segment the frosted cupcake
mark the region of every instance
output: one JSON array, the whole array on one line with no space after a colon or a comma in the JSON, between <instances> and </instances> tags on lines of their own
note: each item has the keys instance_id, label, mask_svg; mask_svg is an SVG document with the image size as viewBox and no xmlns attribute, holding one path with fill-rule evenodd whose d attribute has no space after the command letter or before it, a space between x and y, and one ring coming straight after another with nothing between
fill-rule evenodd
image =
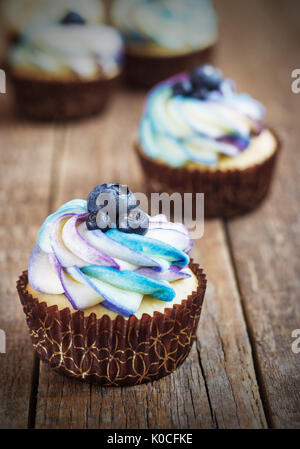
<instances>
[{"instance_id":1,"label":"frosted cupcake","mask_svg":"<svg viewBox=\"0 0 300 449\"><path fill-rule=\"evenodd\" d=\"M206 217L224 216L229 217L246 212L258 205L268 192L271 181L279 144L273 132L264 125L265 109L260 103L247 94L237 93L233 81L224 78L221 71L212 66L206 65L197 68L191 73L184 73L169 79L155 87L148 95L139 129L139 141L136 146L139 157L146 176L147 184L150 191L204 193Z\"/></svg>"},{"instance_id":2,"label":"frosted cupcake","mask_svg":"<svg viewBox=\"0 0 300 449\"><path fill-rule=\"evenodd\" d=\"M36 23L40 23L45 26L58 23L66 14L71 13L75 16L80 17L87 23L92 24L97 24L102 23L105 19L104 9L101 0L95 0L67 0L3 0L2 7L3 21L9 36L16 38L20 36L23 30L35 26Z\"/></svg>"},{"instance_id":3,"label":"frosted cupcake","mask_svg":"<svg viewBox=\"0 0 300 449\"><path fill-rule=\"evenodd\" d=\"M156 83L180 71L188 70L202 62L207 62L211 56L211 51L217 40L218 36L217 18L210 0L117 0L114 4L112 15L114 24L123 34L126 44L126 58L125 73L130 81L146 86L152 86Z\"/></svg>"},{"instance_id":4,"label":"frosted cupcake","mask_svg":"<svg viewBox=\"0 0 300 449\"><path fill-rule=\"evenodd\" d=\"M114 28L104 25L88 25L83 19L69 12L58 24L44 26L40 24L24 33L20 42L11 48L8 57L9 70L16 92L18 111L32 118L61 120L84 117L100 111L107 102L110 97L121 70L123 50L123 43L120 35Z\"/></svg>"},{"instance_id":5,"label":"frosted cupcake","mask_svg":"<svg viewBox=\"0 0 300 449\"><path fill-rule=\"evenodd\" d=\"M160 378L174 371L186 358L194 340L201 310L206 283L202 270L190 260L188 254L193 246L187 230L182 224L168 222L165 216L150 217L139 209L136 199L126 186L115 184L103 184L94 189L87 200L72 200L48 217L41 228L37 244L31 253L28 269L19 279L17 287L27 320L34 348L40 358L60 372L79 379L109 385L132 385ZM98 199L103 192L123 207L123 212L115 215L104 210Z\"/></svg>"}]
</instances>

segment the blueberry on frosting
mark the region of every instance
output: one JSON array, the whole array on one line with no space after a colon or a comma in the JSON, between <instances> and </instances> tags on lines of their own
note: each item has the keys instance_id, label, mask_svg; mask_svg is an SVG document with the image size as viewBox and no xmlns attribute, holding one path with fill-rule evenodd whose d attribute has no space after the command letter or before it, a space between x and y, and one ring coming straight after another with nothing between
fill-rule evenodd
<instances>
[{"instance_id":1,"label":"blueberry on frosting","mask_svg":"<svg viewBox=\"0 0 300 449\"><path fill-rule=\"evenodd\" d=\"M96 186L89 194L87 203L87 207L90 214L87 219L87 228L90 230L100 229L105 232L112 228L117 228L122 232L143 235L148 231L149 221L148 215L138 208L139 203L128 187L128 186L115 183L107 183Z\"/></svg>"},{"instance_id":2,"label":"blueberry on frosting","mask_svg":"<svg viewBox=\"0 0 300 449\"><path fill-rule=\"evenodd\" d=\"M62 17L61 24L66 25L84 25L85 23L84 19L77 13L73 11L69 11L63 18Z\"/></svg>"},{"instance_id":3,"label":"blueberry on frosting","mask_svg":"<svg viewBox=\"0 0 300 449\"><path fill-rule=\"evenodd\" d=\"M96 217L96 221L97 227L103 231L103 232L107 232L113 225L113 223L109 214L104 212L100 210L100 211L97 212Z\"/></svg>"},{"instance_id":4,"label":"blueberry on frosting","mask_svg":"<svg viewBox=\"0 0 300 449\"><path fill-rule=\"evenodd\" d=\"M191 97L194 98L201 100L205 100L207 97L210 91L205 87L199 87L199 88L193 91Z\"/></svg>"},{"instance_id":5,"label":"blueberry on frosting","mask_svg":"<svg viewBox=\"0 0 300 449\"><path fill-rule=\"evenodd\" d=\"M100 210L97 213L95 212L90 213L87 219L86 224L88 230L92 230L101 229L102 232L106 232L114 226L110 217L107 213Z\"/></svg>"},{"instance_id":6,"label":"blueberry on frosting","mask_svg":"<svg viewBox=\"0 0 300 449\"><path fill-rule=\"evenodd\" d=\"M90 193L88 197L88 212L96 212L102 208L108 205L110 198L115 205L117 210L123 207L126 210L130 210L137 207L138 203L136 199L133 194L128 187L128 186L116 183L105 183L95 187Z\"/></svg>"},{"instance_id":7,"label":"blueberry on frosting","mask_svg":"<svg viewBox=\"0 0 300 449\"><path fill-rule=\"evenodd\" d=\"M211 65L206 64L196 68L191 74L191 81L195 89L206 87L209 90L217 90L219 87L223 79L223 75L221 71L217 68Z\"/></svg>"},{"instance_id":8,"label":"blueberry on frosting","mask_svg":"<svg viewBox=\"0 0 300 449\"><path fill-rule=\"evenodd\" d=\"M99 221L99 217L104 220L104 209L97 213L91 213L88 219L87 201L76 199L64 204L56 211L47 217L40 230L38 241L31 254L28 269L28 280L31 288L39 292L50 294L64 294L75 309L83 310L99 304L105 308L121 314L127 318L139 310L144 294L169 303L175 298L176 292L172 285L173 281L190 278L186 270L189 263L189 252L193 243L185 226L180 223L170 223L164 215L148 217L136 208L128 212L126 224L141 226L145 221L149 229L146 236L135 233L122 232L118 229L111 229L105 233L97 229L92 232L87 229L87 222L91 221L92 226Z\"/></svg>"},{"instance_id":9,"label":"blueberry on frosting","mask_svg":"<svg viewBox=\"0 0 300 449\"><path fill-rule=\"evenodd\" d=\"M139 128L139 141L144 152L152 159L158 159L173 167L183 167L190 163L196 163L206 166L217 166L220 161L239 156L241 152L251 146L252 138L259 135L264 128L263 121L265 114L265 109L259 102L246 93L238 93L233 82L229 79L224 78L220 70L209 65L202 65L190 73L181 73L162 82L151 90L146 100L144 111Z\"/></svg>"},{"instance_id":10,"label":"blueberry on frosting","mask_svg":"<svg viewBox=\"0 0 300 449\"><path fill-rule=\"evenodd\" d=\"M191 84L190 80L186 79L186 80L181 81L174 84L173 89L173 94L174 96L179 95L187 96L191 94L192 94L193 88L192 84Z\"/></svg>"},{"instance_id":11,"label":"blueberry on frosting","mask_svg":"<svg viewBox=\"0 0 300 449\"><path fill-rule=\"evenodd\" d=\"M128 214L125 214L121 217L119 217L119 225L118 227L121 232L129 233L133 233L141 235L145 235L148 229L149 225L149 219L148 215L139 208L137 208L128 212Z\"/></svg>"},{"instance_id":12,"label":"blueberry on frosting","mask_svg":"<svg viewBox=\"0 0 300 449\"><path fill-rule=\"evenodd\" d=\"M195 98L201 100L205 100L211 92L216 91L221 91L221 87L223 82L223 75L221 71L217 68L209 64L205 64L198 67L194 69L187 79L182 80L178 82L173 85L173 96L181 95L183 96Z\"/></svg>"},{"instance_id":13,"label":"blueberry on frosting","mask_svg":"<svg viewBox=\"0 0 300 449\"><path fill-rule=\"evenodd\" d=\"M88 217L86 223L86 227L87 225L88 230L94 230L98 229L97 223L96 221L97 213L93 212L95 213L90 213Z\"/></svg>"}]
</instances>

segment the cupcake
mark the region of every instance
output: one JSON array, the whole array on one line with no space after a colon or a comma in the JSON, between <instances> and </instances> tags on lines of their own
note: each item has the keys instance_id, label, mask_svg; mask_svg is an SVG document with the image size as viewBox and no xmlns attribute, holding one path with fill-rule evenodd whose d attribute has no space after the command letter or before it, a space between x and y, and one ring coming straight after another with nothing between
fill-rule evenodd
<instances>
[{"instance_id":1,"label":"cupcake","mask_svg":"<svg viewBox=\"0 0 300 449\"><path fill-rule=\"evenodd\" d=\"M114 24L123 34L126 44L125 74L129 81L148 87L181 71L189 70L200 63L208 61L211 57L212 49L218 38L217 18L210 0L116 0L112 12L112 19Z\"/></svg>"},{"instance_id":2,"label":"cupcake","mask_svg":"<svg viewBox=\"0 0 300 449\"><path fill-rule=\"evenodd\" d=\"M64 120L84 117L100 111L106 104L110 97L117 80L120 74L123 50L123 42L119 33L111 27L104 25L87 24L80 16L69 13L58 23L45 26L40 24L24 32L20 41L12 47L8 55L8 72L15 88L18 111L22 114L34 119L49 120Z\"/></svg>"},{"instance_id":3,"label":"cupcake","mask_svg":"<svg viewBox=\"0 0 300 449\"><path fill-rule=\"evenodd\" d=\"M147 98L139 129L139 139L135 146L144 171L149 192L204 193L205 217L231 217L251 210L261 202L269 190L279 146L278 140L272 131L263 124L265 113L264 107L249 95L244 93L237 93L233 81L224 78L220 70L210 65L204 65L197 68L191 73L180 74L161 83L151 90Z\"/></svg>"},{"instance_id":4,"label":"cupcake","mask_svg":"<svg viewBox=\"0 0 300 449\"><path fill-rule=\"evenodd\" d=\"M45 25L54 24L67 14L71 13L73 17L78 16L82 18L86 23L93 24L102 23L105 19L104 9L101 0L95 0L66 0L3 0L2 6L3 21L8 34L12 39L16 39L22 34L22 30L33 26L37 23L42 23Z\"/></svg>"},{"instance_id":5,"label":"cupcake","mask_svg":"<svg viewBox=\"0 0 300 449\"><path fill-rule=\"evenodd\" d=\"M88 200L75 199L65 204L46 219L40 230L38 241L31 254L28 269L19 278L17 288L26 317L34 349L40 358L59 372L78 379L110 386L138 384L158 379L174 371L187 357L195 337L206 285L205 277L201 269L188 257L193 243L185 226L179 223L170 223L164 215L150 217L139 208L135 197L126 186L115 184L101 184L90 193Z\"/></svg>"}]
</instances>

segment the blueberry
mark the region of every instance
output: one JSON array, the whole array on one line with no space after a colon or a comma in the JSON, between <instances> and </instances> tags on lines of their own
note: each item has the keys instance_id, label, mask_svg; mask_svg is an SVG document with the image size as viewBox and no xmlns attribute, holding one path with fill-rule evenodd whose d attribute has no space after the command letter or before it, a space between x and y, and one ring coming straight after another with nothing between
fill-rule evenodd
<instances>
[{"instance_id":1,"label":"blueberry","mask_svg":"<svg viewBox=\"0 0 300 449\"><path fill-rule=\"evenodd\" d=\"M192 72L191 77L191 81L194 88L205 87L210 90L214 90L218 89L223 79L223 75L221 71L213 66L207 64L198 67Z\"/></svg>"},{"instance_id":2,"label":"blueberry","mask_svg":"<svg viewBox=\"0 0 300 449\"><path fill-rule=\"evenodd\" d=\"M96 220L96 213L90 213L88 217L86 223L86 227L87 225L88 230L94 230L98 229L97 223Z\"/></svg>"},{"instance_id":3,"label":"blueberry","mask_svg":"<svg viewBox=\"0 0 300 449\"><path fill-rule=\"evenodd\" d=\"M173 95L175 96L180 95L187 96L191 94L193 89L193 87L190 81L188 80L182 80L184 81L177 82L173 87Z\"/></svg>"},{"instance_id":4,"label":"blueberry","mask_svg":"<svg viewBox=\"0 0 300 449\"><path fill-rule=\"evenodd\" d=\"M128 187L125 185L109 183L105 183L97 186L90 193L88 197L88 202L87 206L89 212L96 212L106 206L112 205L110 206L114 208L114 210L109 210L109 215L117 217L119 212L119 208L124 212L136 208L139 204L135 197Z\"/></svg>"},{"instance_id":5,"label":"blueberry","mask_svg":"<svg viewBox=\"0 0 300 449\"><path fill-rule=\"evenodd\" d=\"M207 97L210 91L207 88L203 87L201 88L199 88L192 93L191 97L194 98L201 100L205 100Z\"/></svg>"},{"instance_id":6,"label":"blueberry","mask_svg":"<svg viewBox=\"0 0 300 449\"><path fill-rule=\"evenodd\" d=\"M103 212L101 210L96 213L96 222L97 226L102 232L106 232L110 229L116 227L115 225L112 221L110 217L107 213Z\"/></svg>"},{"instance_id":7,"label":"blueberry","mask_svg":"<svg viewBox=\"0 0 300 449\"><path fill-rule=\"evenodd\" d=\"M133 233L141 235L145 235L148 229L149 225L149 219L148 215L139 208L135 208L128 213L121 217L119 219L118 227L121 232L128 233Z\"/></svg>"},{"instance_id":8,"label":"blueberry","mask_svg":"<svg viewBox=\"0 0 300 449\"><path fill-rule=\"evenodd\" d=\"M73 11L70 11L72 12L68 12L61 20L60 23L64 25L70 25L75 24L80 25L84 25L85 23L84 19L77 13Z\"/></svg>"},{"instance_id":9,"label":"blueberry","mask_svg":"<svg viewBox=\"0 0 300 449\"><path fill-rule=\"evenodd\" d=\"M112 221L108 214L99 210L101 211L90 213L87 219L86 224L88 230L95 230L99 229L103 232L107 232L110 228L116 227L112 222Z\"/></svg>"}]
</instances>

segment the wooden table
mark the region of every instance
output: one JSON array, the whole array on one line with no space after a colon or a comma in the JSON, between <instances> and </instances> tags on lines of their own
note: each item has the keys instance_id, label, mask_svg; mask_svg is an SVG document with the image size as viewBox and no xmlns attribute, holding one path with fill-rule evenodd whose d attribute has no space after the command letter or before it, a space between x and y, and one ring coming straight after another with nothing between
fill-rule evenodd
<instances>
[{"instance_id":1,"label":"wooden table","mask_svg":"<svg viewBox=\"0 0 300 449\"><path fill-rule=\"evenodd\" d=\"M227 75L235 79L240 91L247 91L264 103L268 112L268 122L279 134L283 145L272 193L267 201L253 213L230 222L219 220L206 222L204 237L196 242L193 256L205 268L209 281L205 304L199 328L197 341L188 360L173 374L157 382L132 388L102 388L71 380L52 371L34 355L26 326L25 319L15 288L15 281L22 270L26 268L30 251L36 240L39 227L46 216L64 202L75 197L86 198L90 190L98 183L113 181L129 184L134 191L143 191L143 178L132 148L132 143L144 97L144 91L120 89L104 115L83 122L60 125L35 124L17 120L13 113L11 92L1 96L1 171L0 220L1 250L0 254L1 278L0 328L7 333L7 353L0 355L0 427L19 428L247 428L283 428L300 427L300 355L292 352L292 331L300 327L299 289L300 285L300 224L299 203L300 193L299 126L300 96L291 92L291 71L299 65L299 47L300 37L298 1L256 0L218 0L216 5L221 21L221 34L217 62Z\"/></svg>"}]
</instances>

